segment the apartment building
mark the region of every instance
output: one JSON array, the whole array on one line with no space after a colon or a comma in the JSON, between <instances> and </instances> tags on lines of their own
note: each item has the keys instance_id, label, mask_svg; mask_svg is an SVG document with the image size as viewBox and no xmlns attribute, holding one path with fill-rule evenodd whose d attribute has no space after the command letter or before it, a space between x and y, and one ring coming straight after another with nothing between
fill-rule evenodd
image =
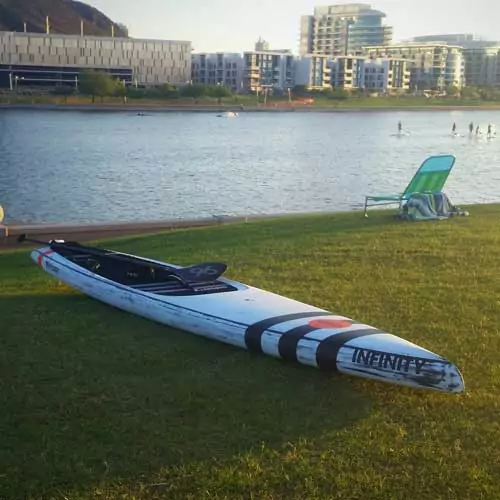
<instances>
[{"instance_id":1,"label":"apartment building","mask_svg":"<svg viewBox=\"0 0 500 500\"><path fill-rule=\"evenodd\" d=\"M473 34L465 33L461 33L459 34L442 34L419 36L413 38L412 41L420 43L430 43L428 42L460 46L467 49L500 46L499 41L490 41Z\"/></svg>"},{"instance_id":2,"label":"apartment building","mask_svg":"<svg viewBox=\"0 0 500 500\"><path fill-rule=\"evenodd\" d=\"M260 92L266 89L274 93L282 93L296 85L304 85L311 89L319 89L330 88L330 70L328 66L326 56L309 55L299 58L293 56L289 50L276 51L264 49L241 53L206 53L192 54L192 83L213 85L223 84L230 88L233 93L241 93Z\"/></svg>"},{"instance_id":3,"label":"apartment building","mask_svg":"<svg viewBox=\"0 0 500 500\"><path fill-rule=\"evenodd\" d=\"M313 15L305 15L300 18L300 39L299 54L303 55L311 53L333 57L335 56L352 55L360 51L365 45L386 45L392 42L392 27L383 24L383 20L386 16L383 12L372 9L369 4L355 3L349 4L323 6L315 7Z\"/></svg>"},{"instance_id":4,"label":"apartment building","mask_svg":"<svg viewBox=\"0 0 500 500\"><path fill-rule=\"evenodd\" d=\"M500 43L497 47L492 47L470 48L464 49L465 67L465 82L467 86L500 86Z\"/></svg>"},{"instance_id":5,"label":"apartment building","mask_svg":"<svg viewBox=\"0 0 500 500\"><path fill-rule=\"evenodd\" d=\"M331 70L331 83L333 87L347 89L345 90L362 89L371 90L375 92L388 93L393 93L397 91L407 91L410 87L410 74L409 63L406 59L390 58L375 58L371 59L364 56L340 56L328 62Z\"/></svg>"},{"instance_id":6,"label":"apartment building","mask_svg":"<svg viewBox=\"0 0 500 500\"><path fill-rule=\"evenodd\" d=\"M191 80L191 42L180 41L67 35L17 32L0 32L0 87L12 87L14 81L16 85L36 85L40 86L63 85L76 85L80 73L85 69L103 70L128 83L148 86L166 83L183 84Z\"/></svg>"},{"instance_id":7,"label":"apartment building","mask_svg":"<svg viewBox=\"0 0 500 500\"><path fill-rule=\"evenodd\" d=\"M237 93L242 91L243 87L243 59L241 53L227 53L219 52L217 53L201 53L192 55L191 71L193 83L212 85L222 84L228 87L232 92Z\"/></svg>"},{"instance_id":8,"label":"apartment building","mask_svg":"<svg viewBox=\"0 0 500 500\"><path fill-rule=\"evenodd\" d=\"M328 58L324 56L309 54L295 60L294 75L294 85L304 85L310 90L319 90L331 88L331 71L328 65Z\"/></svg>"},{"instance_id":9,"label":"apartment building","mask_svg":"<svg viewBox=\"0 0 500 500\"><path fill-rule=\"evenodd\" d=\"M243 53L243 83L242 87L244 92L260 92L266 89L272 93L280 93L294 86L294 76L295 58L289 50L277 51L266 50L264 51L249 51Z\"/></svg>"},{"instance_id":10,"label":"apartment building","mask_svg":"<svg viewBox=\"0 0 500 500\"><path fill-rule=\"evenodd\" d=\"M364 88L368 90L372 90L385 93L392 93L400 91L406 91L410 89L410 84L411 72L409 68L409 63L406 59L388 58L364 59Z\"/></svg>"},{"instance_id":11,"label":"apartment building","mask_svg":"<svg viewBox=\"0 0 500 500\"><path fill-rule=\"evenodd\" d=\"M364 64L365 58L360 56L340 56L329 60L328 64L331 71L331 86L335 88L342 88L348 90L364 88Z\"/></svg>"},{"instance_id":12,"label":"apartment building","mask_svg":"<svg viewBox=\"0 0 500 500\"><path fill-rule=\"evenodd\" d=\"M463 51L463 47L438 43L409 43L384 46L364 46L364 54L370 57L383 57L403 59L411 61L410 65L411 77L410 85L412 90L433 88L443 90L447 87L454 86L461 88L465 83L465 67Z\"/></svg>"},{"instance_id":13,"label":"apartment building","mask_svg":"<svg viewBox=\"0 0 500 500\"><path fill-rule=\"evenodd\" d=\"M500 86L500 41L493 41L484 39L473 34L462 33L460 34L427 35L413 38L413 42L431 42L459 46L463 47L463 52L465 71L464 73L465 85L470 86Z\"/></svg>"}]
</instances>

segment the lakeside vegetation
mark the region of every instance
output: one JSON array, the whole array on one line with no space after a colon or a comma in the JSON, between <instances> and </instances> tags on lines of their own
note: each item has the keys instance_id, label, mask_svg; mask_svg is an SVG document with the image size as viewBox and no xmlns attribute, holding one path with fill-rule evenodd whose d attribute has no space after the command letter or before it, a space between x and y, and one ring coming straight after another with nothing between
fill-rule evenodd
<instances>
[{"instance_id":1,"label":"lakeside vegetation","mask_svg":"<svg viewBox=\"0 0 500 500\"><path fill-rule=\"evenodd\" d=\"M106 247L181 264L213 259L228 262L227 277L331 310L389 331L455 361L463 373L467 392L460 396L416 390L339 375L325 375L312 368L285 363L141 319L83 296L44 273L30 260L28 248L0 253L0 312L2 319L0 445L0 499L116 499L137 500L172 499L346 499L401 500L417 495L421 500L500 498L499 402L500 372L497 356L500 348L499 271L500 205L469 206L470 217L427 223L396 222L393 210L371 210L369 220L356 213L293 217L107 241Z\"/></svg>"},{"instance_id":2,"label":"lakeside vegetation","mask_svg":"<svg viewBox=\"0 0 500 500\"><path fill-rule=\"evenodd\" d=\"M405 92L392 95L380 95L372 92L359 90L348 91L338 88L323 90L309 90L303 85L294 87L281 95L260 93L256 94L235 94L225 85L214 85L192 84L179 87L168 84L145 88L124 85L122 81L116 80L104 72L86 71L81 77L78 88L66 86L44 91L20 87L15 92L9 91L0 94L0 103L25 104L60 104L87 105L96 103L119 106L182 107L255 107L282 108L370 108L405 107L457 107L464 106L485 107L500 106L500 89L484 87L466 87L460 91L451 87L441 94L437 93L432 97Z\"/></svg>"}]
</instances>

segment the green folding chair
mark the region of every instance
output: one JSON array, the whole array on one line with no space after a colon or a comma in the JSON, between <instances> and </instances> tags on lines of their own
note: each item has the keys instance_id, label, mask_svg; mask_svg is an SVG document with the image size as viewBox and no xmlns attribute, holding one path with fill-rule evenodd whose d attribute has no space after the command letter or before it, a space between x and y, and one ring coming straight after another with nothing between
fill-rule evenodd
<instances>
[{"instance_id":1,"label":"green folding chair","mask_svg":"<svg viewBox=\"0 0 500 500\"><path fill-rule=\"evenodd\" d=\"M432 193L441 191L455 163L456 159L454 155L435 155L426 159L419 168L404 191L398 194L376 195L365 196L364 216L368 217L367 210L369 206L376 206L383 205L398 204L400 211L404 201L408 199L412 194L419 193Z\"/></svg>"}]
</instances>

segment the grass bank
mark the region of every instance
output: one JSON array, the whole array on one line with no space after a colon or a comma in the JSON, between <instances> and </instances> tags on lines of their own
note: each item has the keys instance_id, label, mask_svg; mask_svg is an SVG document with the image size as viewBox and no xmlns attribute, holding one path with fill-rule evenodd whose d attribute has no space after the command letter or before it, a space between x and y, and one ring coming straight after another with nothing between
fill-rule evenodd
<instances>
[{"instance_id":1,"label":"grass bank","mask_svg":"<svg viewBox=\"0 0 500 500\"><path fill-rule=\"evenodd\" d=\"M272 220L189 230L105 242L113 248L184 264L212 258L228 262L228 277L344 314L392 332L455 361L463 373L467 392L459 396L413 390L344 376L322 374L311 368L292 365L168 328L106 306L71 290L45 274L30 261L27 249L0 253L0 314L1 318L0 381L0 499L242 499L405 499L417 495L421 499L492 499L500 497L499 398L500 383L499 232L500 205L470 207L471 217L435 223L395 223L391 211L373 211L366 221L357 213Z\"/></svg>"},{"instance_id":2,"label":"grass bank","mask_svg":"<svg viewBox=\"0 0 500 500\"><path fill-rule=\"evenodd\" d=\"M263 96L257 100L255 96L243 95L238 95L231 98L223 99L221 103L212 98L200 98L196 102L191 99L169 99L129 98L125 104L121 98L115 97L106 97L93 103L90 97L75 96L65 97L45 95L37 96L8 95L0 96L0 105L56 105L62 108L76 106L99 109L103 107L118 109L167 109L188 110L239 109L241 105L247 110L285 110L289 109L300 110L327 110L400 109L437 109L441 108L450 109L472 108L477 109L500 109L500 101L487 101L476 99L435 98L395 96L387 97L352 97L341 100L322 98L316 98L315 102L307 105L296 102L289 103L286 98L269 97L265 103Z\"/></svg>"}]
</instances>

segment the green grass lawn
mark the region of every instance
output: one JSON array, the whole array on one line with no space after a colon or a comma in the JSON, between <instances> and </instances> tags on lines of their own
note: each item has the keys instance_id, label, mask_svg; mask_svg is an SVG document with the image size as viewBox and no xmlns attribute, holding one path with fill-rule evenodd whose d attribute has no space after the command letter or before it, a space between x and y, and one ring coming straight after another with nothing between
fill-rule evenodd
<instances>
[{"instance_id":1,"label":"green grass lawn","mask_svg":"<svg viewBox=\"0 0 500 500\"><path fill-rule=\"evenodd\" d=\"M39 270L30 260L28 248L0 254L0 498L10 499L338 499L500 499L500 226L500 205L470 206L471 217L433 223L395 222L392 211L372 211L366 221L360 213L299 217L180 231L106 242L109 247L182 264L214 259L228 262L228 277L343 314L394 333L442 355L458 365L465 379L466 394L454 395L412 389L335 374L323 374L313 368L291 364L174 330L114 309L75 292Z\"/></svg>"},{"instance_id":2,"label":"green grass lawn","mask_svg":"<svg viewBox=\"0 0 500 500\"><path fill-rule=\"evenodd\" d=\"M500 106L500 101L469 100L465 99L443 98L439 99L435 98L429 99L422 97L406 96L352 97L342 100L324 98L316 96L314 104L305 106L295 103L291 104L296 108L338 108L342 109L361 108L398 108L421 107L428 108L439 107L457 107L470 106L487 108L493 106ZM288 97L268 96L265 106L263 95L257 99L255 95L239 94L232 97L223 99L220 105L216 98L202 97L195 103L193 99L173 99L129 98L126 105L120 97L105 97L102 102L107 105L115 105L120 108L129 106L160 107L167 107L171 106L178 107L228 107L233 108L243 105L248 108L258 107L262 108L267 107L272 109L278 105L280 108L288 106ZM47 95L39 96L15 95L0 96L0 103L27 104L69 104L92 105L92 97L84 96L72 96L66 97ZM101 104L101 98L96 98L95 105Z\"/></svg>"},{"instance_id":3,"label":"green grass lawn","mask_svg":"<svg viewBox=\"0 0 500 500\"><path fill-rule=\"evenodd\" d=\"M396 97L395 96L387 97L380 96L378 97L358 97L342 100L320 99L316 100L313 106L318 107L360 108L386 108L399 107L403 108L412 107L455 107L478 106L482 107L499 106L500 102L496 101L490 101L444 98L439 99L435 98L428 99L424 97L410 97L406 96Z\"/></svg>"}]
</instances>

